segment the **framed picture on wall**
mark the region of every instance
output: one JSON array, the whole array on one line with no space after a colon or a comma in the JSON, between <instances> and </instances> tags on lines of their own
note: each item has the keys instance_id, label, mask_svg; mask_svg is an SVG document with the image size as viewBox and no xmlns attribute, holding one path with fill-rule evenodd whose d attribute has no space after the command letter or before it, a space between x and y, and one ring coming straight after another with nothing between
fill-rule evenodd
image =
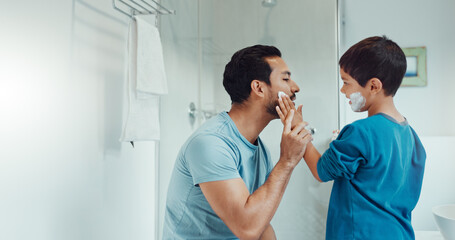
<instances>
[{"instance_id":1,"label":"framed picture on wall","mask_svg":"<svg viewBox=\"0 0 455 240\"><path fill-rule=\"evenodd\" d=\"M411 48L403 48L403 51L405 54L407 62L407 67L406 71L405 76L401 85L404 86L427 86L426 58L426 47L415 47Z\"/></svg>"}]
</instances>

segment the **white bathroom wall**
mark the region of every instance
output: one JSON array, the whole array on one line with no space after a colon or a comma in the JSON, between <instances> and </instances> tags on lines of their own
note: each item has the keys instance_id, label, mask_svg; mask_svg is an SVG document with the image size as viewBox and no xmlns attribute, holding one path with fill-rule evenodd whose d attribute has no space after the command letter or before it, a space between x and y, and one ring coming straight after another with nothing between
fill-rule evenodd
<instances>
[{"instance_id":1,"label":"white bathroom wall","mask_svg":"<svg viewBox=\"0 0 455 240\"><path fill-rule=\"evenodd\" d=\"M128 19L113 9L110 1L94 0L28 1L0 1L0 26L2 33L0 40L0 228L0 239L18 240L27 239L45 240L116 239L155 239L155 143L136 143L134 150L129 143L119 143L124 111L124 66L127 23Z\"/></svg>"},{"instance_id":2,"label":"white bathroom wall","mask_svg":"<svg viewBox=\"0 0 455 240\"><path fill-rule=\"evenodd\" d=\"M343 12L343 22L341 34L341 53L345 52L349 47L366 37L385 34L402 47L412 47L427 46L427 74L428 84L424 87L403 87L398 90L395 100L397 106L402 113L410 122L421 136L455 136L455 128L453 124L455 120L455 108L449 106L455 102L455 96L451 91L455 86L451 70L455 63L455 48L453 44L455 40L455 30L452 26L455 21L455 16L453 12L455 8L455 1L445 0L441 1L409 0L397 1L387 0L383 1L363 0L342 0ZM347 123L358 117L347 116Z\"/></svg>"},{"instance_id":3,"label":"white bathroom wall","mask_svg":"<svg viewBox=\"0 0 455 240\"><path fill-rule=\"evenodd\" d=\"M455 151L451 150L455 144L455 136L436 136L434 137L421 137L422 142L425 147L427 155L427 159L421 196L412 217L413 225L416 230L437 230L436 224L432 215L431 209L435 206L446 204L455 204L455 193L453 184L455 181L455 177L453 171L455 168Z\"/></svg>"},{"instance_id":4,"label":"white bathroom wall","mask_svg":"<svg viewBox=\"0 0 455 240\"><path fill-rule=\"evenodd\" d=\"M437 230L431 211L432 206L447 203L455 203L455 193L450 183L455 182L455 176L451 172L455 167L455 155L453 137L455 133L455 108L451 106L455 101L455 95L451 92L455 85L451 70L455 64L455 30L452 26L455 21L455 1L439 1L409 0L397 1L387 0L383 1L363 0L342 0L341 5L343 9L342 13L343 24L341 28L341 53L345 52L349 47L366 37L385 34L402 47L412 47L427 46L427 74L428 84L424 87L403 87L398 90L395 99L396 106L409 122L419 135L427 152L427 160L423 186L420 200L413 213L413 224L416 230ZM341 106L342 123L346 124L366 116L366 114L353 113L342 96Z\"/></svg>"}]
</instances>

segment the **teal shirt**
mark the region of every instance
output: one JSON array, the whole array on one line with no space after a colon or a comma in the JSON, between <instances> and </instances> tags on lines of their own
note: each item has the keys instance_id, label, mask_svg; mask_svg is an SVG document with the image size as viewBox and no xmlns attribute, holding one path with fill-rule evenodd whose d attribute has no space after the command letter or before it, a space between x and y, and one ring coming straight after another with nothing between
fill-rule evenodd
<instances>
[{"instance_id":1,"label":"teal shirt","mask_svg":"<svg viewBox=\"0 0 455 240\"><path fill-rule=\"evenodd\" d=\"M407 122L398 123L392 118L384 114L378 114L355 122L343 128L337 139L332 142L329 149L322 155L317 165L318 174L322 181L334 180L329 206L326 230L326 239L391 239L395 240L406 239L415 239L414 233L411 223L411 213L418 201L421 190L426 156L425 150L417 135Z\"/></svg>"},{"instance_id":2,"label":"teal shirt","mask_svg":"<svg viewBox=\"0 0 455 240\"><path fill-rule=\"evenodd\" d=\"M240 133L232 120L227 113L223 112L208 121L194 132L182 147L177 157L169 185L166 203L165 218L163 233L163 239L237 239L236 237L212 209L203 194L199 186L200 183L238 178L242 178L251 194L264 183L273 167L268 150L258 137L257 145L250 144Z\"/></svg>"}]
</instances>

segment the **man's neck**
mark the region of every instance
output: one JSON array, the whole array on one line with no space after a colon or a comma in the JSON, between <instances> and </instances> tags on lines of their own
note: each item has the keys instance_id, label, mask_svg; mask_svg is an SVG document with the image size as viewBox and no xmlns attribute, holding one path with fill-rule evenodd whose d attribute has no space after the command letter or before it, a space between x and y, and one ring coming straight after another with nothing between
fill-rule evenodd
<instances>
[{"instance_id":1,"label":"man's neck","mask_svg":"<svg viewBox=\"0 0 455 240\"><path fill-rule=\"evenodd\" d=\"M262 131L268 124L274 118L262 108L257 106L253 106L246 104L233 104L228 114L232 120L235 124L239 131L250 143L255 144L259 135Z\"/></svg>"}]
</instances>

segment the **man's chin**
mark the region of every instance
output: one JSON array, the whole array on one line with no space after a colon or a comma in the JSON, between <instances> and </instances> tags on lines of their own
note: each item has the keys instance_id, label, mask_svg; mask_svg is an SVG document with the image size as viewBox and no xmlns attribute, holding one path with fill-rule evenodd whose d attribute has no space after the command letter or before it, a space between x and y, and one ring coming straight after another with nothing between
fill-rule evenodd
<instances>
[{"instance_id":1,"label":"man's chin","mask_svg":"<svg viewBox=\"0 0 455 240\"><path fill-rule=\"evenodd\" d=\"M280 118L275 108L273 110L269 108L267 108L267 113L274 119L278 119Z\"/></svg>"},{"instance_id":2,"label":"man's chin","mask_svg":"<svg viewBox=\"0 0 455 240\"><path fill-rule=\"evenodd\" d=\"M280 119L280 118L277 112L276 113L276 109L271 115L273 116L273 119Z\"/></svg>"}]
</instances>

